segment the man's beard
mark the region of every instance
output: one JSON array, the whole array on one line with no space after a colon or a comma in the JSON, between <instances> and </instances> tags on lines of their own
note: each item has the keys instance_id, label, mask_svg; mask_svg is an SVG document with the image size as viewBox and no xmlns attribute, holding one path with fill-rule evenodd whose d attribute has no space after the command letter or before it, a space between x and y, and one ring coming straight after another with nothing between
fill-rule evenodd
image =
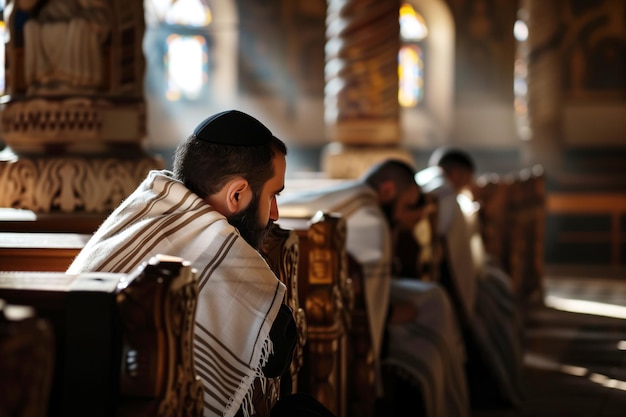
<instances>
[{"instance_id":1,"label":"man's beard","mask_svg":"<svg viewBox=\"0 0 626 417\"><path fill-rule=\"evenodd\" d=\"M259 250L273 223L270 219L266 225L261 225L259 219L259 199L255 196L247 207L242 211L233 215L228 218L229 223L238 229L244 240L254 248Z\"/></svg>"}]
</instances>

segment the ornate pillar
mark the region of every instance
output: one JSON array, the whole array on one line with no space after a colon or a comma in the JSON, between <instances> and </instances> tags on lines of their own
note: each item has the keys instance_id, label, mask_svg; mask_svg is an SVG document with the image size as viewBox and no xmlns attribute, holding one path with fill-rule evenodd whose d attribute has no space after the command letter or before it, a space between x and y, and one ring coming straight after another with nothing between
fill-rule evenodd
<instances>
[{"instance_id":1,"label":"ornate pillar","mask_svg":"<svg viewBox=\"0 0 626 417\"><path fill-rule=\"evenodd\" d=\"M400 45L399 28L399 0L388 1L366 0L328 0L325 81L325 121L331 143L325 147L322 160L323 170L332 178L354 178L373 163L389 157L394 157L412 161L410 154L399 147L400 137L397 58Z\"/></svg>"},{"instance_id":2,"label":"ornate pillar","mask_svg":"<svg viewBox=\"0 0 626 417\"><path fill-rule=\"evenodd\" d=\"M528 25L528 39L520 44L519 57L526 63L528 92L527 93L527 131L521 134L524 145L522 149L522 163L526 166L538 163L550 168L554 172L558 172L562 164L563 133L562 110L562 74L561 35L563 31L561 13L562 2L553 0L523 0L521 3L520 16Z\"/></svg>"},{"instance_id":3,"label":"ornate pillar","mask_svg":"<svg viewBox=\"0 0 626 417\"><path fill-rule=\"evenodd\" d=\"M144 60L142 45L145 26L143 0L7 0L5 19L10 35L6 48L7 93L2 100L2 140L9 146L0 155L0 207L27 209L39 213L107 213L132 191L145 176L148 170L162 167L162 161L147 154L142 146L146 136L146 108L143 92Z\"/></svg>"}]
</instances>

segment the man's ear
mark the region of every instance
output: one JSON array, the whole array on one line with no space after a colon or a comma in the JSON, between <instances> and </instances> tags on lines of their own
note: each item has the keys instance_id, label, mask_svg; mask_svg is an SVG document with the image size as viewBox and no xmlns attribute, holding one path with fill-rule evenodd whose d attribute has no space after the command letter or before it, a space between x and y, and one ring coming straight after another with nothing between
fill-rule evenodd
<instances>
[{"instance_id":1,"label":"man's ear","mask_svg":"<svg viewBox=\"0 0 626 417\"><path fill-rule=\"evenodd\" d=\"M391 180L387 180L379 184L378 189L379 198L381 202L387 202L394 198L397 192L396 188L396 184Z\"/></svg>"},{"instance_id":2,"label":"man's ear","mask_svg":"<svg viewBox=\"0 0 626 417\"><path fill-rule=\"evenodd\" d=\"M248 181L242 177L238 177L228 182L226 186L226 207L230 214L234 214L247 207L252 198L252 193Z\"/></svg>"}]
</instances>

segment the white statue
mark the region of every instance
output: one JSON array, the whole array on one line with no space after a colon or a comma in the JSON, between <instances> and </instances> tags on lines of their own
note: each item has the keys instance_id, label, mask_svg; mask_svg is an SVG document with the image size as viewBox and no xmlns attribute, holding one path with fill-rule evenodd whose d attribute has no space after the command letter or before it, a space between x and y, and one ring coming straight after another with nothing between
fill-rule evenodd
<instances>
[{"instance_id":1,"label":"white statue","mask_svg":"<svg viewBox=\"0 0 626 417\"><path fill-rule=\"evenodd\" d=\"M110 2L106 0L49 0L36 15L30 18L24 25L24 55L25 80L28 87L28 94L41 94L48 95L61 94L92 93L101 85L103 77L102 45L110 34L111 17ZM18 0L18 7L30 13L35 5L33 0Z\"/></svg>"}]
</instances>

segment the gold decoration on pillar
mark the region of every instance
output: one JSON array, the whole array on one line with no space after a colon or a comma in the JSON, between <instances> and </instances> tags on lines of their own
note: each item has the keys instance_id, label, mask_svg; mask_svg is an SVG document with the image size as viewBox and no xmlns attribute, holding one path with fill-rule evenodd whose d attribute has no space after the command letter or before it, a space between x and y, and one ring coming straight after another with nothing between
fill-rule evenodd
<instances>
[{"instance_id":1,"label":"gold decoration on pillar","mask_svg":"<svg viewBox=\"0 0 626 417\"><path fill-rule=\"evenodd\" d=\"M328 132L334 146L324 154L324 169L331 178L349 178L358 176L365 165L363 157L368 163L406 153L398 148L400 137L398 92L398 53L400 45L399 28L400 1L352 0L330 0L328 4L325 78L325 120Z\"/></svg>"},{"instance_id":2,"label":"gold decoration on pillar","mask_svg":"<svg viewBox=\"0 0 626 417\"><path fill-rule=\"evenodd\" d=\"M137 186L150 169L162 169L162 161L147 154L143 148L146 135L146 111L143 90L145 63L142 46L145 25L143 0L37 0L31 1L7 0L4 18L9 31L6 54L7 94L2 99L2 141L9 147L0 154L0 206L33 210L37 212L57 212L66 213L110 211Z\"/></svg>"}]
</instances>

